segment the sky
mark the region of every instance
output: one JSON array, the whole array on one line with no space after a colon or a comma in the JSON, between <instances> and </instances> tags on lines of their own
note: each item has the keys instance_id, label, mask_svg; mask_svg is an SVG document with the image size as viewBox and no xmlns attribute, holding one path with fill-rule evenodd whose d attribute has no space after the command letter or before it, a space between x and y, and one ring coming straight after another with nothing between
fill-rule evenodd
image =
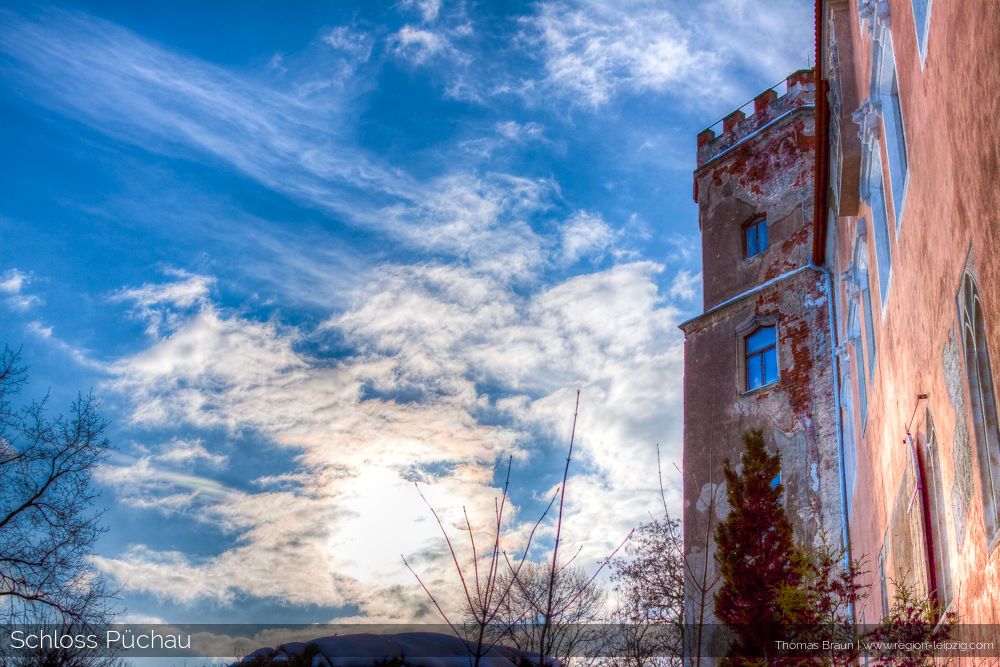
<instances>
[{"instance_id":1,"label":"sky","mask_svg":"<svg viewBox=\"0 0 1000 667\"><path fill-rule=\"evenodd\" d=\"M94 474L108 529L96 546L93 565L121 587L125 620L180 623L434 620L433 609L400 558L403 554L447 605L455 603L458 584L436 524L415 482L464 550L463 506L479 538L486 539L508 458L513 457L506 547L515 554L561 479L577 389L582 393L563 538L581 567L591 568L660 505L656 447L660 447L670 510L679 516L683 341L676 324L700 312L700 248L692 185L696 133L810 60L813 10L806 0L515 1L401 0L394 2L3 3L0 12L0 343L19 348L32 371L28 398L50 393L52 409L65 411L79 390L99 395L116 451ZM542 558L554 534L547 521L529 558Z\"/></svg>"}]
</instances>

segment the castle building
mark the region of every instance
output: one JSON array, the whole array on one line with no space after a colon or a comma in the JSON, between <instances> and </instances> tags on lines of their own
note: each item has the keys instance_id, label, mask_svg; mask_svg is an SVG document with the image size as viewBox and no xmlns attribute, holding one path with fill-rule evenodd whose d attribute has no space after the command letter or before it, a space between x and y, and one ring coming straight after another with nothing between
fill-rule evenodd
<instances>
[{"instance_id":1,"label":"castle building","mask_svg":"<svg viewBox=\"0 0 1000 667\"><path fill-rule=\"evenodd\" d=\"M738 459L742 431L761 427L770 445L781 452L785 506L799 541L847 543L854 558L868 557L867 600L854 611L857 621L875 624L887 613L896 587L905 583L956 614L961 624L977 624L1000 645L1000 426L992 364L1000 362L1000 136L990 122L1000 116L1000 3L989 0L816 0L817 69L797 73L698 136L694 182L703 250L704 313L681 325L685 335L684 529L687 558L704 574L688 584L688 619L710 621L715 578L711 529L726 513L721 471L723 458Z\"/></svg>"}]
</instances>

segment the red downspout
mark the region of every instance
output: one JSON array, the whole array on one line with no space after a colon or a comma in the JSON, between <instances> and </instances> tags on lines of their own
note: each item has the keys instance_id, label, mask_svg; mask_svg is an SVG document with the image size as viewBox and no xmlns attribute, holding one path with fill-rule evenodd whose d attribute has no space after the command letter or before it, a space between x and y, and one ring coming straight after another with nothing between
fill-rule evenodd
<instances>
[{"instance_id":1,"label":"red downspout","mask_svg":"<svg viewBox=\"0 0 1000 667\"><path fill-rule=\"evenodd\" d=\"M815 0L815 27L814 31L815 47L815 132L816 142L814 176L814 226L812 259L815 266L823 266L825 259L825 249L827 230L827 207L828 173L829 112L827 94L828 84L823 75L823 0Z\"/></svg>"}]
</instances>

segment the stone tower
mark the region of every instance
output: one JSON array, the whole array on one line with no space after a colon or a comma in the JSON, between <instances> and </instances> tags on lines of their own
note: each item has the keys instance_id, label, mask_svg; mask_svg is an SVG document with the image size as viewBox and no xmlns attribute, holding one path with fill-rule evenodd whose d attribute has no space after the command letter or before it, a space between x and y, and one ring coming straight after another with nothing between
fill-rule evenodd
<instances>
[{"instance_id":1,"label":"stone tower","mask_svg":"<svg viewBox=\"0 0 1000 667\"><path fill-rule=\"evenodd\" d=\"M703 313L681 325L685 338L683 490L685 549L694 573L705 573L703 580L687 582L688 622L713 621L711 589L702 595L701 588L715 581L713 525L727 514L722 472L724 458L737 461L742 448L742 433L751 428L762 428L768 445L781 452L784 504L799 541L812 542L824 535L838 543L842 537L842 504L833 347L831 333L828 273L813 264L815 135L814 74L810 69L789 75L783 96L771 89L754 98L750 115L739 109L725 118L718 136L711 128L698 134L694 192L698 204L703 260Z\"/></svg>"}]
</instances>

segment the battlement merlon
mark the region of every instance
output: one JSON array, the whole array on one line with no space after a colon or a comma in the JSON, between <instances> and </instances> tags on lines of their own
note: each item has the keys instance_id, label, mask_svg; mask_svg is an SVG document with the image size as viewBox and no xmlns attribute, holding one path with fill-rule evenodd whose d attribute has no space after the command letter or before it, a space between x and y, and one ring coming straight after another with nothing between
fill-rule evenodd
<instances>
[{"instance_id":1,"label":"battlement merlon","mask_svg":"<svg viewBox=\"0 0 1000 667\"><path fill-rule=\"evenodd\" d=\"M751 101L744 105L721 120L722 130L717 136L715 129L719 123L704 130L697 135L697 169L701 167L729 150L766 126L800 108L813 108L815 101L815 70L805 69L791 73L786 79L786 92L779 97L773 88L763 92L752 100L753 109L751 115L747 116L745 110L750 107Z\"/></svg>"}]
</instances>

